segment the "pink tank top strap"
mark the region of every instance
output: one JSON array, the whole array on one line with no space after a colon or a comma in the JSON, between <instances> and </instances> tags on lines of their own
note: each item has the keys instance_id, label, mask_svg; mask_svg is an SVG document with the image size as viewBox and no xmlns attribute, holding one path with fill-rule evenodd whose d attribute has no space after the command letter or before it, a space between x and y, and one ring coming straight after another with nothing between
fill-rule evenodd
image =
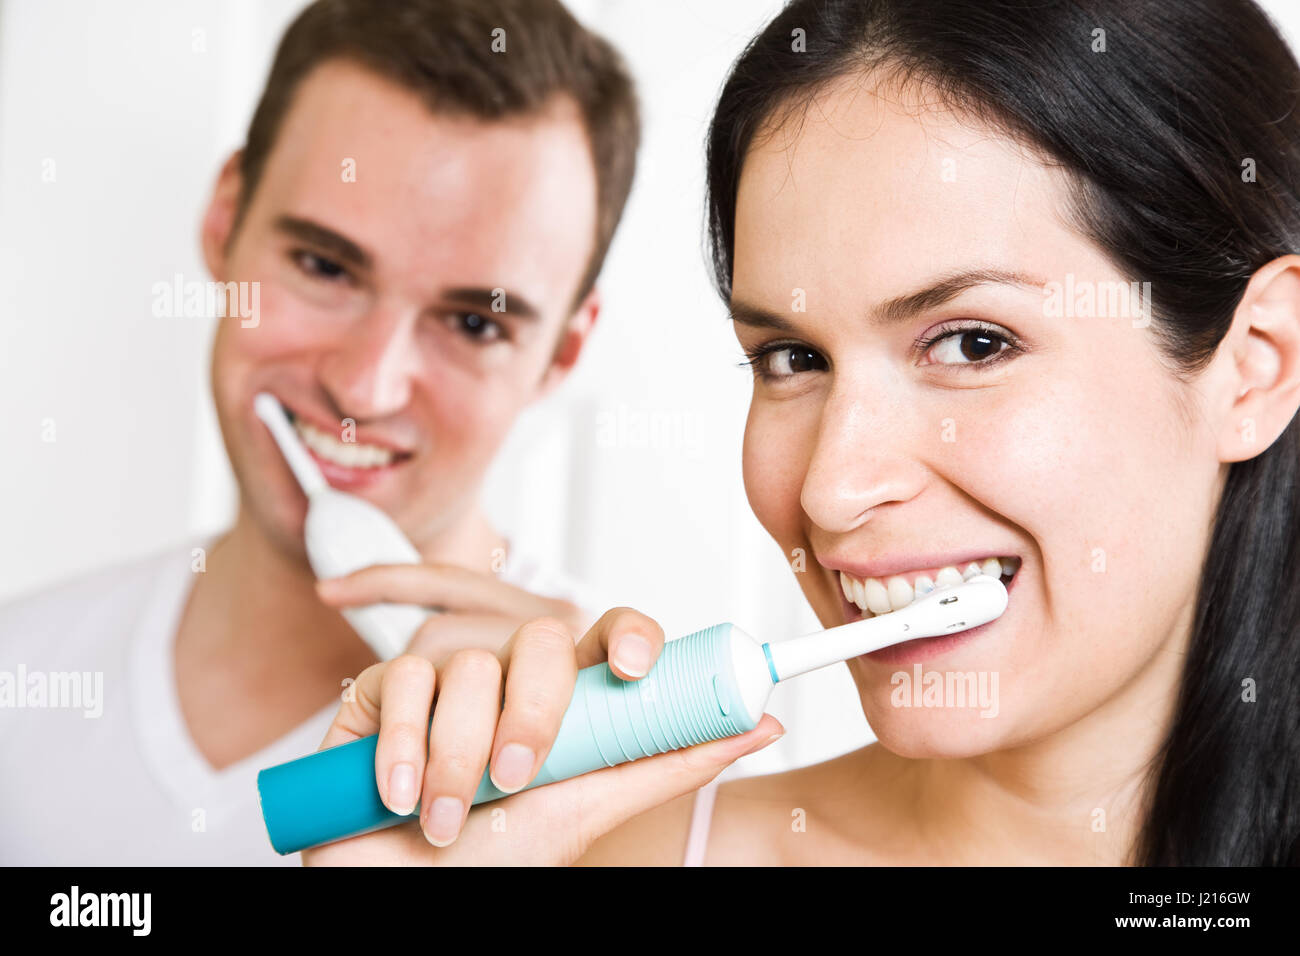
<instances>
[{"instance_id":1,"label":"pink tank top strap","mask_svg":"<svg viewBox=\"0 0 1300 956\"><path fill-rule=\"evenodd\" d=\"M703 865L716 795L719 782L717 778L697 790L694 801L683 866L698 867Z\"/></svg>"}]
</instances>

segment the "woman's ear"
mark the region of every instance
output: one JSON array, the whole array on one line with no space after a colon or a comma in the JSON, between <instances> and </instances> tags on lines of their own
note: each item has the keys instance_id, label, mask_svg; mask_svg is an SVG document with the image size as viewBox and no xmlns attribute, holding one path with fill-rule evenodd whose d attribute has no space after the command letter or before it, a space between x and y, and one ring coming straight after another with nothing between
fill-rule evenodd
<instances>
[{"instance_id":1,"label":"woman's ear","mask_svg":"<svg viewBox=\"0 0 1300 956\"><path fill-rule=\"evenodd\" d=\"M594 327L601 308L600 290L593 288L566 322L558 339L551 363L541 380L534 398L539 399L549 394L567 377L574 367Z\"/></svg>"},{"instance_id":2,"label":"woman's ear","mask_svg":"<svg viewBox=\"0 0 1300 956\"><path fill-rule=\"evenodd\" d=\"M232 154L222 166L201 225L201 247L206 264L212 277L219 281L224 281L227 251L235 224L242 181L239 169L242 150Z\"/></svg>"},{"instance_id":3,"label":"woman's ear","mask_svg":"<svg viewBox=\"0 0 1300 956\"><path fill-rule=\"evenodd\" d=\"M1219 438L1219 457L1224 463L1251 459L1266 450L1284 431L1300 407L1300 255L1292 254L1273 260L1254 273L1237 308L1225 345L1231 349L1231 365L1227 380L1234 388Z\"/></svg>"}]
</instances>

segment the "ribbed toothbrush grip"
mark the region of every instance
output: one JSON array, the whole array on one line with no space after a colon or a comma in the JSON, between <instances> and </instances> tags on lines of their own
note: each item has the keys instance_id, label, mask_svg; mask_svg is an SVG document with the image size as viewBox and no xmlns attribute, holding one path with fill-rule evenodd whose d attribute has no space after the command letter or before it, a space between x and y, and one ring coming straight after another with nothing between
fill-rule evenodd
<instances>
[{"instance_id":1,"label":"ribbed toothbrush grip","mask_svg":"<svg viewBox=\"0 0 1300 956\"><path fill-rule=\"evenodd\" d=\"M652 671L639 681L623 681L604 663L580 671L573 697L551 751L531 787L562 780L598 769L745 732L753 726L737 692L730 656L731 624L720 624L666 643ZM474 799L475 804L504 796L485 775Z\"/></svg>"},{"instance_id":2,"label":"ribbed toothbrush grip","mask_svg":"<svg viewBox=\"0 0 1300 956\"><path fill-rule=\"evenodd\" d=\"M579 671L574 693L550 753L528 789L632 760L746 732L755 726L741 697L731 657L732 624L720 624L666 643L651 672L637 681L622 681L603 663ZM383 804L375 783L376 735L263 770L257 778L262 811L273 846L279 853L288 853L411 820L392 813ZM486 771L472 802L478 804L503 797Z\"/></svg>"}]
</instances>

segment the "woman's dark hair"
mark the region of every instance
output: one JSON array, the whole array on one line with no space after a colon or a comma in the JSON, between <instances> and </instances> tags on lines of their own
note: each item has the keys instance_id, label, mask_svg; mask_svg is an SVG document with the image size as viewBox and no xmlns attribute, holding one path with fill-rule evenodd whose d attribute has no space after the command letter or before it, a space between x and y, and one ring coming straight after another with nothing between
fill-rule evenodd
<instances>
[{"instance_id":1,"label":"woman's dark hair","mask_svg":"<svg viewBox=\"0 0 1300 956\"><path fill-rule=\"evenodd\" d=\"M716 284L725 299L731 292L737 186L746 153L757 137L801 110L828 81L863 70L922 82L950 104L1039 151L1069 174L1073 222L1130 280L1151 281L1152 331L1173 372L1188 379L1212 360L1252 274L1273 259L1300 251L1300 67L1266 14L1246 0L794 0L749 44L725 83L708 136L708 227ZM1150 769L1148 802L1131 862L1147 865L1300 865L1300 419L1298 415L1264 453L1230 466L1201 577L1191 638L1172 726Z\"/></svg>"}]
</instances>

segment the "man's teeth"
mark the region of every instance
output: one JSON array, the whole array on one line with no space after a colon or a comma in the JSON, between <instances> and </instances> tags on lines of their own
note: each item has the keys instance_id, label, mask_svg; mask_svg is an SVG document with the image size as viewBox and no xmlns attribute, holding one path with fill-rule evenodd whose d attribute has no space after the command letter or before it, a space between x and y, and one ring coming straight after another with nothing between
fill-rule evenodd
<instances>
[{"instance_id":1,"label":"man's teeth","mask_svg":"<svg viewBox=\"0 0 1300 956\"><path fill-rule=\"evenodd\" d=\"M293 422L295 429L305 445L322 459L341 466L353 468L366 468L381 467L390 464L395 454L391 449L378 446L353 442L343 442L310 424L296 418Z\"/></svg>"},{"instance_id":2,"label":"man's teeth","mask_svg":"<svg viewBox=\"0 0 1300 956\"><path fill-rule=\"evenodd\" d=\"M1009 578L1015 574L1022 560L1017 557L990 557L981 561L970 562L963 571L954 566L947 566L939 570L932 580L927 574L916 575L910 583L906 576L892 576L883 581L876 578L859 579L843 571L839 572L841 586L846 599L864 612L873 615L887 613L905 608L916 598L936 589L953 586L980 574Z\"/></svg>"}]
</instances>

